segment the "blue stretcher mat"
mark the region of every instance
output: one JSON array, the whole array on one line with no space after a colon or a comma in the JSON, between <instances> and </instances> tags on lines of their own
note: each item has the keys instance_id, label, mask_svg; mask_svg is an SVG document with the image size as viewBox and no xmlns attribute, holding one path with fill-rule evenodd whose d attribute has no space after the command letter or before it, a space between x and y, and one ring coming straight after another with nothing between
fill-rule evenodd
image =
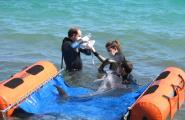
<instances>
[{"instance_id":1,"label":"blue stretcher mat","mask_svg":"<svg viewBox=\"0 0 185 120\"><path fill-rule=\"evenodd\" d=\"M71 87L66 84L65 85L64 79L62 76L58 75L41 88L22 103L21 103L19 107L23 109L25 111L29 113L38 114L57 114L67 116L69 116L73 118L78 118L102 120L104 119L109 120L117 120L121 118L123 114L124 114L128 111L128 107L132 105L143 91L145 90L147 86L142 87L138 89L135 91L124 93L118 96L94 95L95 91L86 88L78 87ZM65 90L69 97L69 99L65 100L60 96L59 95L57 90L54 85L58 85L59 86Z\"/></svg>"}]
</instances>

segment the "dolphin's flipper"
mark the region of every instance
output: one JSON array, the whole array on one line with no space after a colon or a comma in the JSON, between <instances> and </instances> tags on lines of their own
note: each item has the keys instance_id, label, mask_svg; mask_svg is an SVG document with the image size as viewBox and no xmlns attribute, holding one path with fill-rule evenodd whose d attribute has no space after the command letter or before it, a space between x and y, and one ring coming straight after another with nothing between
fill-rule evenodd
<instances>
[{"instance_id":1,"label":"dolphin's flipper","mask_svg":"<svg viewBox=\"0 0 185 120\"><path fill-rule=\"evenodd\" d=\"M58 92L61 97L68 97L67 93L60 87L56 85L54 85L56 88Z\"/></svg>"},{"instance_id":2,"label":"dolphin's flipper","mask_svg":"<svg viewBox=\"0 0 185 120\"><path fill-rule=\"evenodd\" d=\"M92 82L100 82L104 80L105 79L97 79Z\"/></svg>"},{"instance_id":3,"label":"dolphin's flipper","mask_svg":"<svg viewBox=\"0 0 185 120\"><path fill-rule=\"evenodd\" d=\"M100 82L104 81L107 76L108 75L103 75L102 78L94 80L93 82Z\"/></svg>"}]
</instances>

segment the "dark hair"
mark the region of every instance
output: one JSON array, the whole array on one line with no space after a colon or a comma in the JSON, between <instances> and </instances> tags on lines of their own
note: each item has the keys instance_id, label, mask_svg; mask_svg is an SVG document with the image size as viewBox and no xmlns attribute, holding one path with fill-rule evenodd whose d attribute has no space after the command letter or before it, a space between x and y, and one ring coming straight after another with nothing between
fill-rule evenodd
<instances>
[{"instance_id":1,"label":"dark hair","mask_svg":"<svg viewBox=\"0 0 185 120\"><path fill-rule=\"evenodd\" d=\"M78 34L78 31L81 29L77 28L70 28L68 32L68 36L69 38L73 36L74 34Z\"/></svg>"},{"instance_id":2,"label":"dark hair","mask_svg":"<svg viewBox=\"0 0 185 120\"><path fill-rule=\"evenodd\" d=\"M117 40L112 40L114 41L110 41L106 43L105 47L107 48L111 48L116 49L114 48L118 49L118 53L123 53L121 51L121 47L119 41Z\"/></svg>"}]
</instances>

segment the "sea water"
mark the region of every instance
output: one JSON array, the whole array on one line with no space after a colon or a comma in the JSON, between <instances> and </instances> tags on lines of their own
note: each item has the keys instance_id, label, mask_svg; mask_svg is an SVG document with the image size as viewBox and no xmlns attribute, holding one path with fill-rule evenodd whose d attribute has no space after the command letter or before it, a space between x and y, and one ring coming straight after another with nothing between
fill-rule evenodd
<instances>
[{"instance_id":1,"label":"sea water","mask_svg":"<svg viewBox=\"0 0 185 120\"><path fill-rule=\"evenodd\" d=\"M90 33L96 42L95 45L96 50L103 55L108 57L105 47L104 47L107 41L116 39L120 41L122 48L124 54L129 61L133 62L134 66L133 73L139 84L144 85L154 79L164 69L169 66L174 66L179 67L185 70L185 63L184 65L185 56L184 52L185 48L185 2L184 0L133 0L106 0L80 0L82 1L74 0L26 0L0 0L0 80L5 80L23 68L39 60L47 60L51 61L60 69L61 53L61 47L62 39L67 36L67 32L70 28L75 26L80 27L84 35ZM74 86L80 86L94 89L98 86L94 86L93 80L98 78L99 76L97 69L100 63L94 56L95 64L92 64L92 57L88 56L82 55L83 63L83 70L74 74L64 73L65 78L68 83ZM185 111L183 109L175 115L175 120L183 120ZM50 119L49 116L37 116L36 119ZM69 115L66 119L70 119Z\"/></svg>"}]
</instances>

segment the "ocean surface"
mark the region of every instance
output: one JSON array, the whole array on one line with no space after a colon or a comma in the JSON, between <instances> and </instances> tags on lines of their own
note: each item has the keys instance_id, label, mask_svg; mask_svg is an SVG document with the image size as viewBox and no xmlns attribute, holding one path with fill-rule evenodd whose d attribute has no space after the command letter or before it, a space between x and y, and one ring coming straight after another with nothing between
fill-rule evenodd
<instances>
[{"instance_id":1,"label":"ocean surface","mask_svg":"<svg viewBox=\"0 0 185 120\"><path fill-rule=\"evenodd\" d=\"M96 39L95 47L100 54L109 57L104 47L107 41L112 40L119 40L126 58L134 64L134 68L133 73L139 85L144 85L150 82L168 66L175 66L185 70L185 7L185 0L113 0L49 0L0 0L0 80L5 80L26 66L30 65L39 60L48 60L52 62L60 69L61 53L60 49L62 40L67 34L69 28L76 26L81 28L83 35L90 33L95 41ZM93 80L98 78L98 74L97 69L100 63L95 57L82 55L83 63L83 70L75 75L71 75L66 73L64 75L70 85L88 87L94 89ZM182 108L175 116L174 120L183 120L185 117L185 104ZM49 116L35 116L35 119L56 119L55 117ZM60 120L65 118L60 117L56 117ZM91 64L94 58L95 64ZM69 115L66 119L72 119Z\"/></svg>"}]
</instances>

